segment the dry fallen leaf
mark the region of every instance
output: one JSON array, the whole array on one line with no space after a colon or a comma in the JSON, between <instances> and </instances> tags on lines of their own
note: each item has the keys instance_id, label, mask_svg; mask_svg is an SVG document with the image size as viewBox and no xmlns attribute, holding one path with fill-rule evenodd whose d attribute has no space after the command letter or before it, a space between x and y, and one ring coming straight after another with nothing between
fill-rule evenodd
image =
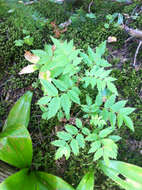
<instances>
[{"instance_id":1,"label":"dry fallen leaf","mask_svg":"<svg viewBox=\"0 0 142 190\"><path fill-rule=\"evenodd\" d=\"M51 80L50 75L51 75L50 71L45 71L47 72L39 72L39 79L43 79L48 81L51 82Z\"/></svg>"},{"instance_id":2,"label":"dry fallen leaf","mask_svg":"<svg viewBox=\"0 0 142 190\"><path fill-rule=\"evenodd\" d=\"M117 42L117 38L113 36L109 36L107 42L110 43Z\"/></svg>"},{"instance_id":3,"label":"dry fallen leaf","mask_svg":"<svg viewBox=\"0 0 142 190\"><path fill-rule=\"evenodd\" d=\"M23 68L19 73L19 75L25 74L32 73L36 70L37 70L36 65L34 64L30 65L29 65Z\"/></svg>"},{"instance_id":4,"label":"dry fallen leaf","mask_svg":"<svg viewBox=\"0 0 142 190\"><path fill-rule=\"evenodd\" d=\"M36 64L40 59L40 57L33 54L29 51L25 51L25 54L24 55L25 59L32 63Z\"/></svg>"}]
</instances>

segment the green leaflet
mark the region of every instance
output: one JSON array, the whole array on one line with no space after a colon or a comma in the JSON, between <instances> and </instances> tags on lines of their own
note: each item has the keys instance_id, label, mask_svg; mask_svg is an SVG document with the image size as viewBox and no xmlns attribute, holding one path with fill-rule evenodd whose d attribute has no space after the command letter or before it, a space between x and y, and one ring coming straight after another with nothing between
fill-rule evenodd
<instances>
[{"instance_id":1,"label":"green leaflet","mask_svg":"<svg viewBox=\"0 0 142 190\"><path fill-rule=\"evenodd\" d=\"M41 79L40 80L42 85L44 89L45 93L48 93L45 95L52 96L57 96L58 95L58 91L53 84L45 80Z\"/></svg>"},{"instance_id":2,"label":"green leaflet","mask_svg":"<svg viewBox=\"0 0 142 190\"><path fill-rule=\"evenodd\" d=\"M64 131L60 131L62 132L58 132L57 135L60 139L67 141L72 139L72 135Z\"/></svg>"},{"instance_id":3,"label":"green leaflet","mask_svg":"<svg viewBox=\"0 0 142 190\"><path fill-rule=\"evenodd\" d=\"M109 108L115 103L116 95L113 95L109 97L105 103L104 107L107 108Z\"/></svg>"},{"instance_id":4,"label":"green leaflet","mask_svg":"<svg viewBox=\"0 0 142 190\"><path fill-rule=\"evenodd\" d=\"M55 116L58 111L60 107L60 98L58 97L54 97L50 102L48 106L48 111L47 118L49 119Z\"/></svg>"},{"instance_id":5,"label":"green leaflet","mask_svg":"<svg viewBox=\"0 0 142 190\"><path fill-rule=\"evenodd\" d=\"M65 111L66 118L69 119L70 115L71 103L70 99L68 95L69 94L63 94L61 97L61 108L62 106L64 113Z\"/></svg>"},{"instance_id":6,"label":"green leaflet","mask_svg":"<svg viewBox=\"0 0 142 190\"><path fill-rule=\"evenodd\" d=\"M75 90L69 90L67 94L68 94L69 98L74 102L78 104L80 104L80 100L78 94Z\"/></svg>"},{"instance_id":7,"label":"green leaflet","mask_svg":"<svg viewBox=\"0 0 142 190\"><path fill-rule=\"evenodd\" d=\"M70 153L71 151L69 146L67 144L66 146L58 148L55 155L55 160L60 159L62 157L63 157L64 154L66 158L66 160L70 157Z\"/></svg>"},{"instance_id":8,"label":"green leaflet","mask_svg":"<svg viewBox=\"0 0 142 190\"><path fill-rule=\"evenodd\" d=\"M102 139L103 138L107 136L111 133L112 133L114 129L111 127L104 129L100 131L99 135Z\"/></svg>"},{"instance_id":9,"label":"green leaflet","mask_svg":"<svg viewBox=\"0 0 142 190\"><path fill-rule=\"evenodd\" d=\"M76 139L80 148L85 148L85 140L83 135L82 134L78 134L76 137Z\"/></svg>"},{"instance_id":10,"label":"green leaflet","mask_svg":"<svg viewBox=\"0 0 142 190\"><path fill-rule=\"evenodd\" d=\"M97 151L97 150L101 148L101 142L100 141L96 141L92 143L91 146L91 147L88 153L93 153Z\"/></svg>"},{"instance_id":11,"label":"green leaflet","mask_svg":"<svg viewBox=\"0 0 142 190\"><path fill-rule=\"evenodd\" d=\"M3 127L3 132L9 131L13 127L21 125L26 127L27 129L30 117L30 109L32 97L33 93L29 91L23 95L15 104L10 111L10 112L4 126Z\"/></svg>"},{"instance_id":12,"label":"green leaflet","mask_svg":"<svg viewBox=\"0 0 142 190\"><path fill-rule=\"evenodd\" d=\"M107 84L108 89L113 93L116 95L118 95L117 89L114 84L108 81Z\"/></svg>"},{"instance_id":13,"label":"green leaflet","mask_svg":"<svg viewBox=\"0 0 142 190\"><path fill-rule=\"evenodd\" d=\"M32 53L35 55L40 57L41 58L45 56L48 56L48 53L46 51L40 50L32 50Z\"/></svg>"},{"instance_id":14,"label":"green leaflet","mask_svg":"<svg viewBox=\"0 0 142 190\"><path fill-rule=\"evenodd\" d=\"M123 116L125 124L126 124L128 128L130 128L134 133L134 128L133 123L130 117L126 116Z\"/></svg>"},{"instance_id":15,"label":"green leaflet","mask_svg":"<svg viewBox=\"0 0 142 190\"><path fill-rule=\"evenodd\" d=\"M51 99L51 97L46 96L41 98L40 98L37 103L37 104L41 105L45 105L48 104Z\"/></svg>"},{"instance_id":16,"label":"green leaflet","mask_svg":"<svg viewBox=\"0 0 142 190\"><path fill-rule=\"evenodd\" d=\"M24 169L7 178L4 182L0 184L0 189L3 190L15 190L13 189L20 190L58 190L74 190L74 188L73 188L63 180L60 178L56 176L43 172L29 172L28 169Z\"/></svg>"},{"instance_id":17,"label":"green leaflet","mask_svg":"<svg viewBox=\"0 0 142 190\"><path fill-rule=\"evenodd\" d=\"M94 173L95 172L91 171L85 174L85 175L80 182L76 189L77 190L94 190Z\"/></svg>"},{"instance_id":18,"label":"green leaflet","mask_svg":"<svg viewBox=\"0 0 142 190\"><path fill-rule=\"evenodd\" d=\"M83 127L82 122L80 119L76 118L76 122L75 122L77 127L80 128L82 128Z\"/></svg>"},{"instance_id":19,"label":"green leaflet","mask_svg":"<svg viewBox=\"0 0 142 190\"><path fill-rule=\"evenodd\" d=\"M72 152L77 156L79 153L79 148L78 141L74 139L72 139L70 145L72 149Z\"/></svg>"},{"instance_id":20,"label":"green leaflet","mask_svg":"<svg viewBox=\"0 0 142 190\"><path fill-rule=\"evenodd\" d=\"M66 131L72 135L74 135L78 134L78 129L75 127L71 125L66 125L65 127Z\"/></svg>"},{"instance_id":21,"label":"green leaflet","mask_svg":"<svg viewBox=\"0 0 142 190\"><path fill-rule=\"evenodd\" d=\"M66 91L67 89L67 87L63 81L59 80L53 79L53 82L57 88L61 91Z\"/></svg>"},{"instance_id":22,"label":"green leaflet","mask_svg":"<svg viewBox=\"0 0 142 190\"><path fill-rule=\"evenodd\" d=\"M100 167L106 175L118 184L118 185L127 190L141 190L142 188L142 176L141 178L142 172L142 168L134 165L123 162L111 160L109 161L109 165L107 166L104 161L100 161ZM120 177L123 176L123 178Z\"/></svg>"},{"instance_id":23,"label":"green leaflet","mask_svg":"<svg viewBox=\"0 0 142 190\"><path fill-rule=\"evenodd\" d=\"M103 155L103 148L99 148L101 149L98 149L94 155L93 161L95 161L102 157Z\"/></svg>"},{"instance_id":24,"label":"green leaflet","mask_svg":"<svg viewBox=\"0 0 142 190\"><path fill-rule=\"evenodd\" d=\"M118 112L126 105L127 101L123 101L125 100L121 101L120 101L112 105L111 108L114 112Z\"/></svg>"}]
</instances>

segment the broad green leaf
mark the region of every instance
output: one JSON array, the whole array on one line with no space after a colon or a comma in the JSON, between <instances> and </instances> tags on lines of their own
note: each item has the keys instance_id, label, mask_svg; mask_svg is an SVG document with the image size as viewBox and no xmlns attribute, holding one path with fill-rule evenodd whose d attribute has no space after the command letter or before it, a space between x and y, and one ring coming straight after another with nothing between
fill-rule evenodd
<instances>
[{"instance_id":1,"label":"broad green leaf","mask_svg":"<svg viewBox=\"0 0 142 190\"><path fill-rule=\"evenodd\" d=\"M58 97L54 97L50 102L48 106L48 119L49 119L55 116L58 111L60 108L60 98Z\"/></svg>"},{"instance_id":2,"label":"broad green leaf","mask_svg":"<svg viewBox=\"0 0 142 190\"><path fill-rule=\"evenodd\" d=\"M103 155L103 148L99 148L101 149L98 149L94 155L93 161L95 161L102 157Z\"/></svg>"},{"instance_id":3,"label":"broad green leaf","mask_svg":"<svg viewBox=\"0 0 142 190\"><path fill-rule=\"evenodd\" d=\"M67 89L67 87L63 81L59 80L53 79L53 82L57 88L61 91L66 91Z\"/></svg>"},{"instance_id":4,"label":"broad green leaf","mask_svg":"<svg viewBox=\"0 0 142 190\"><path fill-rule=\"evenodd\" d=\"M32 143L29 132L28 131L25 127L26 126L18 125L14 125L14 128L12 125L12 128L8 130L3 131L5 132L0 133L0 160L1 160L19 168L23 168L30 167L32 160Z\"/></svg>"},{"instance_id":5,"label":"broad green leaf","mask_svg":"<svg viewBox=\"0 0 142 190\"><path fill-rule=\"evenodd\" d=\"M48 96L57 96L58 95L58 91L55 87L54 85L47 81L42 79L40 79L42 85L44 89L45 93L47 93Z\"/></svg>"},{"instance_id":6,"label":"broad green leaf","mask_svg":"<svg viewBox=\"0 0 142 190\"><path fill-rule=\"evenodd\" d=\"M5 132L11 130L12 130L13 126L15 129L15 126L19 126L21 125L26 127L27 129L30 117L30 109L32 97L33 93L29 91L23 95L15 104L10 111L10 112L3 128L3 132Z\"/></svg>"},{"instance_id":7,"label":"broad green leaf","mask_svg":"<svg viewBox=\"0 0 142 190\"><path fill-rule=\"evenodd\" d=\"M69 119L70 115L71 103L70 99L69 98L68 94L63 94L61 97L61 106L63 109L65 113L67 119Z\"/></svg>"},{"instance_id":8,"label":"broad green leaf","mask_svg":"<svg viewBox=\"0 0 142 190\"><path fill-rule=\"evenodd\" d=\"M76 135L78 133L78 129L75 127L71 125L68 125L68 123L65 127L66 131L72 135Z\"/></svg>"},{"instance_id":9,"label":"broad green leaf","mask_svg":"<svg viewBox=\"0 0 142 190\"><path fill-rule=\"evenodd\" d=\"M58 147L64 147L66 144L67 143L63 140L54 140L56 141L52 141L51 144Z\"/></svg>"},{"instance_id":10,"label":"broad green leaf","mask_svg":"<svg viewBox=\"0 0 142 190\"><path fill-rule=\"evenodd\" d=\"M130 117L126 116L123 116L125 124L126 124L128 128L130 128L134 133L134 128L133 123Z\"/></svg>"},{"instance_id":11,"label":"broad green leaf","mask_svg":"<svg viewBox=\"0 0 142 190\"><path fill-rule=\"evenodd\" d=\"M97 151L97 150L101 148L101 142L100 141L96 141L92 143L91 146L91 147L88 153L92 153Z\"/></svg>"},{"instance_id":12,"label":"broad green leaf","mask_svg":"<svg viewBox=\"0 0 142 190\"><path fill-rule=\"evenodd\" d=\"M142 168L135 165L134 165L127 163L118 161L110 160L109 163L109 165L107 166L104 161L100 161L100 167L106 175L114 181L123 188L127 190L141 190L142 188Z\"/></svg>"},{"instance_id":13,"label":"broad green leaf","mask_svg":"<svg viewBox=\"0 0 142 190\"><path fill-rule=\"evenodd\" d=\"M78 104L80 104L80 100L78 94L79 93L75 93L77 92L73 90L69 90L68 93L69 98L74 102Z\"/></svg>"},{"instance_id":14,"label":"broad green leaf","mask_svg":"<svg viewBox=\"0 0 142 190\"><path fill-rule=\"evenodd\" d=\"M111 108L114 112L118 112L126 105L127 101L123 100L121 101L120 101L112 105Z\"/></svg>"},{"instance_id":15,"label":"broad green leaf","mask_svg":"<svg viewBox=\"0 0 142 190\"><path fill-rule=\"evenodd\" d=\"M121 114L128 115L132 113L135 109L136 108L134 108L127 107L125 108L120 109L119 113Z\"/></svg>"},{"instance_id":16,"label":"broad green leaf","mask_svg":"<svg viewBox=\"0 0 142 190\"><path fill-rule=\"evenodd\" d=\"M85 148L85 140L83 135L82 134L78 134L76 137L76 139L80 148Z\"/></svg>"},{"instance_id":17,"label":"broad green leaf","mask_svg":"<svg viewBox=\"0 0 142 190\"><path fill-rule=\"evenodd\" d=\"M76 189L77 190L94 190L94 173L95 172L91 171L85 174L85 175L80 182Z\"/></svg>"},{"instance_id":18,"label":"broad green leaf","mask_svg":"<svg viewBox=\"0 0 142 190\"><path fill-rule=\"evenodd\" d=\"M38 172L40 171L34 172L30 172L29 169L24 169L19 172L18 172L7 178L4 182L0 184L0 189L3 190L15 190L13 189L20 190L58 190L75 190L70 185L60 178L56 176L43 172Z\"/></svg>"},{"instance_id":19,"label":"broad green leaf","mask_svg":"<svg viewBox=\"0 0 142 190\"><path fill-rule=\"evenodd\" d=\"M77 156L79 153L79 148L78 141L74 139L72 139L70 145L72 149L72 152L75 153L73 154Z\"/></svg>"},{"instance_id":20,"label":"broad green leaf","mask_svg":"<svg viewBox=\"0 0 142 190\"><path fill-rule=\"evenodd\" d=\"M82 121L80 119L76 118L76 122L75 120L76 125L78 128L82 128L83 126L82 125Z\"/></svg>"},{"instance_id":21,"label":"broad green leaf","mask_svg":"<svg viewBox=\"0 0 142 190\"><path fill-rule=\"evenodd\" d=\"M41 98L40 98L37 103L39 105L46 105L50 102L51 98L51 97L46 96Z\"/></svg>"},{"instance_id":22,"label":"broad green leaf","mask_svg":"<svg viewBox=\"0 0 142 190\"><path fill-rule=\"evenodd\" d=\"M102 139L103 138L107 136L111 133L113 132L114 128L110 127L105 129L104 129L100 131L99 135Z\"/></svg>"},{"instance_id":23,"label":"broad green leaf","mask_svg":"<svg viewBox=\"0 0 142 190\"><path fill-rule=\"evenodd\" d=\"M57 132L57 136L61 139L67 141L68 141L72 139L72 135L64 131L60 131L62 132Z\"/></svg>"}]
</instances>

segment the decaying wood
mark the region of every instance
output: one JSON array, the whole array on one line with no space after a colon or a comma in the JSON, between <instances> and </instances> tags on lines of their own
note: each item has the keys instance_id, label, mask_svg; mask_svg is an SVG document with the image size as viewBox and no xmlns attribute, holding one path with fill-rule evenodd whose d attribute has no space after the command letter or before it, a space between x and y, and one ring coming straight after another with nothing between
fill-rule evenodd
<instances>
[{"instance_id":1,"label":"decaying wood","mask_svg":"<svg viewBox=\"0 0 142 190\"><path fill-rule=\"evenodd\" d=\"M121 28L125 30L131 37L134 37L139 39L142 40L142 30L130 28L127 26L126 25L122 25Z\"/></svg>"},{"instance_id":2,"label":"decaying wood","mask_svg":"<svg viewBox=\"0 0 142 190\"><path fill-rule=\"evenodd\" d=\"M3 181L9 176L16 172L16 169L1 161L0 162L0 183Z\"/></svg>"}]
</instances>

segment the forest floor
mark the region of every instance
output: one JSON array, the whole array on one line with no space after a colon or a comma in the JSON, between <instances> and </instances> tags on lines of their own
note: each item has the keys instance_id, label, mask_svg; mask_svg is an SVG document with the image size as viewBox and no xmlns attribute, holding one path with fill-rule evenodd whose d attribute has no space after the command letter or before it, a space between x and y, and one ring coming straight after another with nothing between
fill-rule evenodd
<instances>
[{"instance_id":1,"label":"forest floor","mask_svg":"<svg viewBox=\"0 0 142 190\"><path fill-rule=\"evenodd\" d=\"M54 161L55 149L50 143L55 138L56 128L62 128L65 122L60 122L54 118L46 121L41 118L41 111L36 103L42 93L39 88L36 88L37 82L37 74L19 75L20 70L28 64L24 57L24 52L33 49L42 49L45 43L50 44L51 42L50 35L65 40L69 40L73 39L76 47L86 51L89 44L94 49L102 42L106 40L110 37L115 37L115 41L111 43L107 42L107 47L106 58L112 65L112 76L117 78L116 85L118 89L120 99L128 100L127 106L136 107L136 111L131 115L135 128L134 134L124 127L120 131L121 136L123 137L119 144L119 155L117 159L141 166L142 166L142 58L142 46L138 53L135 66L134 59L140 39L134 38L128 42L127 40L131 35L116 24L122 22L131 28L142 30L142 4L140 1L127 5L121 3L102 1L96 0L91 7L91 12L95 15L95 19L86 17L89 4L87 0L72 6L66 6L49 2L45 0L36 1L32 4L22 4L6 3L2 0L0 3L0 127L2 127L10 109L16 100L28 90L34 91L34 95L32 103L31 118L29 128L33 143L34 151L33 168L43 170L61 177L73 185L77 185L82 176L87 170L89 164L89 155L84 156L83 152L77 157L72 156L67 162L64 158L58 161ZM97 190L119 190L120 188L100 172L96 172L95 178ZM23 39L26 35L23 30L28 31L33 40L32 45L24 44L18 47L14 44L16 40ZM70 16L74 17L72 22L65 31L61 32L59 25L68 20ZM118 16L112 22L108 15L112 15L119 12ZM70 122L74 122L76 115L72 115ZM53 22L57 26L53 27Z\"/></svg>"}]
</instances>

